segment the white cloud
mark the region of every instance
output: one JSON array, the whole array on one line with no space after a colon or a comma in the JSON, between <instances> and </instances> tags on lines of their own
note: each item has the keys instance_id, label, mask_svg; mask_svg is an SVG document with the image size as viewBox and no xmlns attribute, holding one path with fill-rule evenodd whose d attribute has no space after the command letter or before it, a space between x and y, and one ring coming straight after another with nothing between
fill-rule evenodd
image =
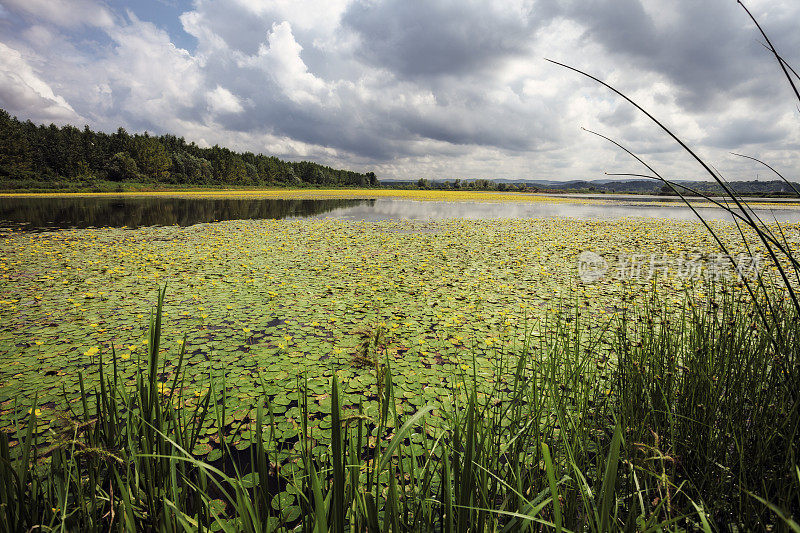
<instances>
[{"instance_id":1,"label":"white cloud","mask_svg":"<svg viewBox=\"0 0 800 533\"><path fill-rule=\"evenodd\" d=\"M58 45L56 33L44 26L36 24L31 26L24 31L22 35L27 42L32 46L46 49L54 45Z\"/></svg>"},{"instance_id":2,"label":"white cloud","mask_svg":"<svg viewBox=\"0 0 800 533\"><path fill-rule=\"evenodd\" d=\"M93 74L110 87L115 109L156 125L160 131L169 131L170 125L177 122L181 115L205 103L204 81L198 60L187 51L177 47L171 41L168 34L151 23L142 21L129 12L129 22L124 25L119 25L107 31L114 44L104 56L97 61Z\"/></svg>"},{"instance_id":3,"label":"white cloud","mask_svg":"<svg viewBox=\"0 0 800 533\"><path fill-rule=\"evenodd\" d=\"M31 118L41 121L56 121L61 122L81 119L64 98L55 94L52 88L35 72L18 51L0 42L0 106L20 114L25 118Z\"/></svg>"},{"instance_id":4,"label":"white cloud","mask_svg":"<svg viewBox=\"0 0 800 533\"><path fill-rule=\"evenodd\" d=\"M352 0L273 0L263 1L241 0L233 0L233 2L254 14L260 16L270 16L288 22L294 27L321 33L336 32L339 28L340 18Z\"/></svg>"},{"instance_id":5,"label":"white cloud","mask_svg":"<svg viewBox=\"0 0 800 533\"><path fill-rule=\"evenodd\" d=\"M37 20L48 22L58 26L73 28L84 26L91 26L103 28L110 28L114 23L113 17L107 8L101 4L90 0L3 0L7 7L23 12Z\"/></svg>"},{"instance_id":6,"label":"white cloud","mask_svg":"<svg viewBox=\"0 0 800 533\"><path fill-rule=\"evenodd\" d=\"M725 0L698 3L693 0L598 0L594 1L508 0L504 3L449 0L195 0L179 22L197 43L191 51L176 47L164 27L91 0L7 0L7 9L21 15L0 24L0 40L9 51L0 58L0 98L8 111L33 120L71 120L111 131L121 125L133 131L171 132L199 142L377 172L381 178L523 177L575 179L603 177L603 171L641 170L616 148L579 130L581 126L599 130L627 144L676 177L698 176L697 166L679 156L674 144L644 117L598 84L540 59L548 56L590 70L632 95L700 149L726 163L734 179L754 176L752 166L724 155L739 144L755 155L767 155L791 174L800 175L795 149L800 139L800 125L779 72L758 43L758 36L741 9ZM786 0L752 0L753 8L786 56L798 66L800 4Z\"/></svg>"},{"instance_id":7,"label":"white cloud","mask_svg":"<svg viewBox=\"0 0 800 533\"><path fill-rule=\"evenodd\" d=\"M311 73L301 57L302 46L295 40L291 26L287 20L273 25L267 36L267 44L261 44L257 54L253 56L242 57L237 64L242 67L251 67L259 69L271 76L281 88L285 96L298 104L315 103L320 103L320 99L326 88L325 83Z\"/></svg>"},{"instance_id":8,"label":"white cloud","mask_svg":"<svg viewBox=\"0 0 800 533\"><path fill-rule=\"evenodd\" d=\"M237 97L228 90L218 85L217 85L215 89L206 93L207 102L212 112L217 113L240 113L244 111L244 109Z\"/></svg>"}]
</instances>

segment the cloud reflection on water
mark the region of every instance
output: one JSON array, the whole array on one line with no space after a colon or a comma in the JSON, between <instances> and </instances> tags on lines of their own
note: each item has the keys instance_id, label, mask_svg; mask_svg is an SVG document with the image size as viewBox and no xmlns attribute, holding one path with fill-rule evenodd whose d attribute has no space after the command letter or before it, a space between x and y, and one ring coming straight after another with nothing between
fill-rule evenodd
<instances>
[{"instance_id":1,"label":"cloud reflection on water","mask_svg":"<svg viewBox=\"0 0 800 533\"><path fill-rule=\"evenodd\" d=\"M565 217L590 220L615 219L627 217L644 217L671 220L697 220L696 215L686 206L675 205L595 204L564 202L518 202L450 202L378 199L373 202L336 209L315 217L320 218L327 217L346 220L361 220L372 221L394 219L422 221L452 219L537 218L561 218ZM792 208L774 209L763 207L755 209L755 213L765 222L800 223L800 209ZM702 207L697 210L708 220L732 220L731 216L719 208Z\"/></svg>"}]
</instances>

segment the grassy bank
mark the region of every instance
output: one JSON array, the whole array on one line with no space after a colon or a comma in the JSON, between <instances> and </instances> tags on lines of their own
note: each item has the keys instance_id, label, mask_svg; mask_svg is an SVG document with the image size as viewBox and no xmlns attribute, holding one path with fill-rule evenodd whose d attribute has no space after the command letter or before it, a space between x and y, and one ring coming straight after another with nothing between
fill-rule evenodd
<instances>
[{"instance_id":1,"label":"grassy bank","mask_svg":"<svg viewBox=\"0 0 800 533\"><path fill-rule=\"evenodd\" d=\"M289 191L300 190L317 191L322 189L362 191L368 193L373 190L377 187L363 187L319 185L304 185L298 184L291 186L269 185L205 184L144 182L95 180L86 182L78 181L70 181L48 180L4 181L0 180L0 194L7 195L29 194L34 195L41 195L54 194L58 195L89 194L167 193L172 192L217 192L258 191Z\"/></svg>"}]
</instances>

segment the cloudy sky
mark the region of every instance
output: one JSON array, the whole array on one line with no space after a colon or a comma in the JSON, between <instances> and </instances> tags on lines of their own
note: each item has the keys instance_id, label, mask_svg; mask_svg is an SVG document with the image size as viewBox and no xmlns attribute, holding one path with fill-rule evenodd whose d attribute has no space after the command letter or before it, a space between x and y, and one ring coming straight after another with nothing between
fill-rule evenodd
<instances>
[{"instance_id":1,"label":"cloudy sky","mask_svg":"<svg viewBox=\"0 0 800 533\"><path fill-rule=\"evenodd\" d=\"M219 145L377 173L380 178L456 178L601 179L605 173L642 170L614 147L580 130L583 126L614 137L671 177L699 178L702 174L659 130L602 87L543 59L549 57L592 72L625 91L672 127L731 179L766 178L764 171L727 153L735 150L766 159L800 180L800 113L789 88L743 10L730 0L197 0L0 0L0 106L21 119L114 131L120 125L132 132L176 133L201 145ZM748 4L787 59L800 68L800 3L796 0L749 0Z\"/></svg>"}]
</instances>

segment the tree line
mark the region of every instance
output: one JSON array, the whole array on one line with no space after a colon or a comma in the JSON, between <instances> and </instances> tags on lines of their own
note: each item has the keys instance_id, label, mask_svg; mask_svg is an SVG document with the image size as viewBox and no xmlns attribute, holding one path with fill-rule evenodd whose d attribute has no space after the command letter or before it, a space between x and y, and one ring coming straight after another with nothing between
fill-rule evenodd
<instances>
[{"instance_id":1,"label":"tree line","mask_svg":"<svg viewBox=\"0 0 800 533\"><path fill-rule=\"evenodd\" d=\"M333 168L307 161L294 162L284 161L274 156L244 152L240 153L215 145L206 149L175 135L131 134L121 127L114 133L95 132L87 126L82 130L73 126L37 125L29 120L24 123L0 108L0 180L17 185L63 182L69 184L101 181L176 184L204 186L228 185L237 186L326 186L368 187L380 185L374 172L361 173Z\"/></svg>"},{"instance_id":2,"label":"tree line","mask_svg":"<svg viewBox=\"0 0 800 533\"><path fill-rule=\"evenodd\" d=\"M416 182L404 181L392 182L398 188L416 188L420 189L482 191L532 192L540 192L540 188L523 182L517 183L484 179L464 180L459 179L442 181L419 178Z\"/></svg>"}]
</instances>

